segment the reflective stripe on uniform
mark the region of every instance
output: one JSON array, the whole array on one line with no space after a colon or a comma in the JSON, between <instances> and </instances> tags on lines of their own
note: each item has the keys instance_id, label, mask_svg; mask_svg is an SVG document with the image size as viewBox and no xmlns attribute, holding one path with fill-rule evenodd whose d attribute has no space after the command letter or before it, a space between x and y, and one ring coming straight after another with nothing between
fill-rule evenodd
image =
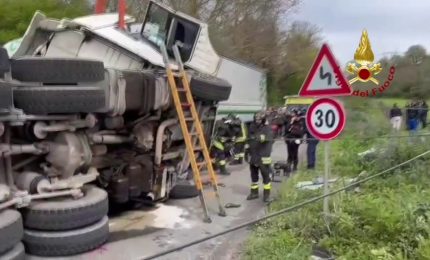
<instances>
[{"instance_id":1,"label":"reflective stripe on uniform","mask_svg":"<svg viewBox=\"0 0 430 260\"><path fill-rule=\"evenodd\" d=\"M245 142L247 137L245 125L244 123L241 123L241 128L242 136L237 139L236 142L236 143Z\"/></svg>"},{"instance_id":2,"label":"reflective stripe on uniform","mask_svg":"<svg viewBox=\"0 0 430 260\"><path fill-rule=\"evenodd\" d=\"M265 135L260 135L260 141L263 142L265 141L266 137Z\"/></svg>"},{"instance_id":3,"label":"reflective stripe on uniform","mask_svg":"<svg viewBox=\"0 0 430 260\"><path fill-rule=\"evenodd\" d=\"M235 154L234 158L237 159L244 158L245 157L245 153L238 153L236 154Z\"/></svg>"},{"instance_id":4,"label":"reflective stripe on uniform","mask_svg":"<svg viewBox=\"0 0 430 260\"><path fill-rule=\"evenodd\" d=\"M251 185L251 189L258 189L259 187L258 183L252 183Z\"/></svg>"},{"instance_id":5,"label":"reflective stripe on uniform","mask_svg":"<svg viewBox=\"0 0 430 260\"><path fill-rule=\"evenodd\" d=\"M226 165L226 161L224 160L220 160L219 163L220 166L222 166Z\"/></svg>"},{"instance_id":6,"label":"reflective stripe on uniform","mask_svg":"<svg viewBox=\"0 0 430 260\"><path fill-rule=\"evenodd\" d=\"M271 190L271 183L267 183L269 184L264 184L263 186L264 190Z\"/></svg>"},{"instance_id":7,"label":"reflective stripe on uniform","mask_svg":"<svg viewBox=\"0 0 430 260\"><path fill-rule=\"evenodd\" d=\"M263 164L271 164L272 162L272 158L270 157L262 157L261 159Z\"/></svg>"},{"instance_id":8,"label":"reflective stripe on uniform","mask_svg":"<svg viewBox=\"0 0 430 260\"><path fill-rule=\"evenodd\" d=\"M224 150L224 146L221 142L217 141L214 141L213 144L216 148L220 150Z\"/></svg>"}]
</instances>

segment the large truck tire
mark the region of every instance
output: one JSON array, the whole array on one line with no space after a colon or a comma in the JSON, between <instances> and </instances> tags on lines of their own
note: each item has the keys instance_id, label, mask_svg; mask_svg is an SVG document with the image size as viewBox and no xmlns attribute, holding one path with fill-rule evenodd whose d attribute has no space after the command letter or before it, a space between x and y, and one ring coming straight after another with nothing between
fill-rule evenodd
<instances>
[{"instance_id":1,"label":"large truck tire","mask_svg":"<svg viewBox=\"0 0 430 260\"><path fill-rule=\"evenodd\" d=\"M232 87L230 83L225 80L205 74L200 73L193 71L188 71L188 75L190 76L190 85L192 94L198 99L210 101L223 101L227 100L230 96L231 91Z\"/></svg>"},{"instance_id":2,"label":"large truck tire","mask_svg":"<svg viewBox=\"0 0 430 260\"><path fill-rule=\"evenodd\" d=\"M109 228L108 217L106 216L92 225L77 229L66 231L41 231L26 229L24 232L24 242L27 252L32 255L43 256L65 256L83 253L97 248L107 241L109 234Z\"/></svg>"},{"instance_id":3,"label":"large truck tire","mask_svg":"<svg viewBox=\"0 0 430 260\"><path fill-rule=\"evenodd\" d=\"M183 199L196 197L200 194L195 186L196 185L184 184L177 184L171 189L169 193L169 197L173 199Z\"/></svg>"},{"instance_id":4,"label":"large truck tire","mask_svg":"<svg viewBox=\"0 0 430 260\"><path fill-rule=\"evenodd\" d=\"M106 106L107 92L108 85L103 85L103 82L95 84L88 83L71 86L63 85L35 86L21 86L13 89L13 98L15 107L23 110L29 114L69 113L93 113L105 109Z\"/></svg>"},{"instance_id":5,"label":"large truck tire","mask_svg":"<svg viewBox=\"0 0 430 260\"><path fill-rule=\"evenodd\" d=\"M34 57L23 57L25 58L13 59L11 61L12 78L25 82L41 82L51 84L62 84L84 82L95 82L104 80L105 75L103 62L94 60L75 58L56 58Z\"/></svg>"},{"instance_id":6,"label":"large truck tire","mask_svg":"<svg viewBox=\"0 0 430 260\"><path fill-rule=\"evenodd\" d=\"M32 202L29 207L23 209L24 226L29 229L58 231L59 230L69 230L86 226L95 223L104 217L108 211L108 196L106 191L91 185L88 185L83 188L84 197L78 199L74 199L71 197L62 197L51 199L44 201L41 200Z\"/></svg>"},{"instance_id":7,"label":"large truck tire","mask_svg":"<svg viewBox=\"0 0 430 260\"><path fill-rule=\"evenodd\" d=\"M19 242L11 249L0 255L0 260L24 260L25 258L25 250L24 245L20 242Z\"/></svg>"},{"instance_id":8,"label":"large truck tire","mask_svg":"<svg viewBox=\"0 0 430 260\"><path fill-rule=\"evenodd\" d=\"M0 212L0 255L11 249L18 243L20 242L23 236L23 225L21 216L19 212L15 210L6 209Z\"/></svg>"}]
</instances>

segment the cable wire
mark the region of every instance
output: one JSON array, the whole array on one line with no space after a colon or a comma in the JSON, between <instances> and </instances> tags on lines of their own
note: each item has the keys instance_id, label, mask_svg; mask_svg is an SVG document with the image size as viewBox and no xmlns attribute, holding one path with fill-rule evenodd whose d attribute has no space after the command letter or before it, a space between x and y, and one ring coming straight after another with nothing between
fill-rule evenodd
<instances>
[{"instance_id":1,"label":"cable wire","mask_svg":"<svg viewBox=\"0 0 430 260\"><path fill-rule=\"evenodd\" d=\"M319 195L305 201L267 215L262 217L255 220L249 221L231 228L227 229L203 238L199 239L193 241L174 248L169 249L155 254L141 258L141 259L145 260L154 259L186 248L206 241L223 235L258 223L265 220L278 216L285 213L291 212L313 203L322 199L336 194L356 186L356 185L361 184L380 176L386 173L394 170L410 163L430 153L430 149L408 160L387 169L378 173L354 182L341 188L332 191L327 194Z\"/></svg>"},{"instance_id":2,"label":"cable wire","mask_svg":"<svg viewBox=\"0 0 430 260\"><path fill-rule=\"evenodd\" d=\"M406 138L423 137L430 136L430 133L426 133L422 134L418 134L400 135L390 135L370 136L362 136L342 137L330 141L338 141L350 139L350 140L354 139L359 140L382 139L389 139ZM269 140L270 141L275 141L273 142L280 141L285 141L289 140L293 141L298 140L302 141L311 140L318 140L320 139L312 138L293 138L283 137L280 137ZM253 138L248 138L245 140L253 140ZM234 141L234 139L231 139L230 142ZM212 140L216 140L216 138L212 138Z\"/></svg>"}]
</instances>

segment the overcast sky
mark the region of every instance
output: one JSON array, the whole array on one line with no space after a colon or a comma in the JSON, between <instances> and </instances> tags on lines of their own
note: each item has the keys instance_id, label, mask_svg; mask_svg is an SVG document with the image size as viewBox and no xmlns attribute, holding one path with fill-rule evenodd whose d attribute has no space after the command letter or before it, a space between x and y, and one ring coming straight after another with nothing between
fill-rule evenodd
<instances>
[{"instance_id":1,"label":"overcast sky","mask_svg":"<svg viewBox=\"0 0 430 260\"><path fill-rule=\"evenodd\" d=\"M362 30L367 28L375 59L381 58L386 52L405 52L409 46L416 44L422 44L430 53L430 0L359 0L355 1L351 0L302 0L302 4L298 8L294 15L294 19L307 21L318 26L322 29L322 34L324 41L328 43L337 59L343 64L351 60L358 45Z\"/></svg>"}]
</instances>

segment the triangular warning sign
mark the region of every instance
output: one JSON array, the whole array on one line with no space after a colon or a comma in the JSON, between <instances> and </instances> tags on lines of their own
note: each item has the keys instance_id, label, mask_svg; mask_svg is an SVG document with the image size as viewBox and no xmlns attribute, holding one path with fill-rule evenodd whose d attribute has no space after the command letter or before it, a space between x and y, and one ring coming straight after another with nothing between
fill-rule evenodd
<instances>
[{"instance_id":1,"label":"triangular warning sign","mask_svg":"<svg viewBox=\"0 0 430 260\"><path fill-rule=\"evenodd\" d=\"M340 68L335 59L329 48L325 43L323 45L302 87L299 93L299 96L310 96L314 97L321 96L330 96L351 95L352 89L345 78L343 74L340 70Z\"/></svg>"}]
</instances>

